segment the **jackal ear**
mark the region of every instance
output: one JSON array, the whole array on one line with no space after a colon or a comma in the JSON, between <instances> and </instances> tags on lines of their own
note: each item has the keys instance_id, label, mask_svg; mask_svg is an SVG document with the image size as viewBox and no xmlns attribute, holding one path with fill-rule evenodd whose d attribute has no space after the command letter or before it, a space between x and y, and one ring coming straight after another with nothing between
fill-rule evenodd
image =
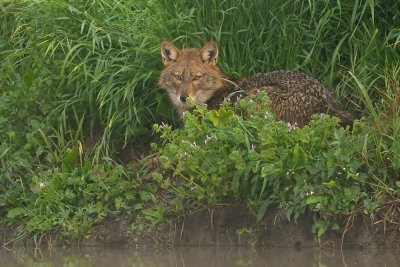
<instances>
[{"instance_id":1,"label":"jackal ear","mask_svg":"<svg viewBox=\"0 0 400 267\"><path fill-rule=\"evenodd\" d=\"M167 41L163 41L161 45L161 52L163 63L166 67L172 61L176 61L180 52L178 48L174 46L171 42Z\"/></svg>"},{"instance_id":2,"label":"jackal ear","mask_svg":"<svg viewBox=\"0 0 400 267\"><path fill-rule=\"evenodd\" d=\"M218 47L216 42L211 41L207 43L200 49L200 55L203 62L206 62L210 64L216 65L218 62Z\"/></svg>"}]
</instances>

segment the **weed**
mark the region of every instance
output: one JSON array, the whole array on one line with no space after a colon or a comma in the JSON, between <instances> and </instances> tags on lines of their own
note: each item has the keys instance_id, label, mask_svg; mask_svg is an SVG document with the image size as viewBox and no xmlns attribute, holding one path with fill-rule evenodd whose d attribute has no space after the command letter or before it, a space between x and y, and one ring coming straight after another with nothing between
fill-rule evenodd
<instances>
[{"instance_id":1,"label":"weed","mask_svg":"<svg viewBox=\"0 0 400 267\"><path fill-rule=\"evenodd\" d=\"M213 205L229 202L244 201L259 220L263 218L270 204L277 204L285 211L288 219L296 219L307 211L315 213L315 226L319 237L330 227L337 228L335 217L353 212L363 206L364 213L373 213L380 206L398 195L398 189L394 179L399 158L385 149L377 151L375 145L379 134L373 133L369 125L363 120L356 122L352 129L339 127L337 118L320 115L314 116L310 124L302 128L295 128L264 114L271 114L266 93L261 93L241 100L233 107L227 102L218 110L207 110L204 106L200 106L190 114L185 114L185 123L184 128L173 130L168 125L155 125L155 129L166 142L158 150L159 158L165 168L173 173L172 177L158 174L154 177L161 183L171 185L177 180L170 193L175 202L186 201L196 205ZM381 147L397 147L397 142L391 139L379 139Z\"/></svg>"}]
</instances>

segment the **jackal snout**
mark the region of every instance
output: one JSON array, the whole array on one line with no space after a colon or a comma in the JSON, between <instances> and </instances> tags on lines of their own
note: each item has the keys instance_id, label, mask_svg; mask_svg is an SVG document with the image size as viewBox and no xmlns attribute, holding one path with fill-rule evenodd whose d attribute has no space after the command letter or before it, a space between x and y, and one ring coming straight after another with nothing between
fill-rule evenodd
<instances>
[{"instance_id":1,"label":"jackal snout","mask_svg":"<svg viewBox=\"0 0 400 267\"><path fill-rule=\"evenodd\" d=\"M179 98L181 102L185 103L188 97L188 94L184 93L180 95Z\"/></svg>"}]
</instances>

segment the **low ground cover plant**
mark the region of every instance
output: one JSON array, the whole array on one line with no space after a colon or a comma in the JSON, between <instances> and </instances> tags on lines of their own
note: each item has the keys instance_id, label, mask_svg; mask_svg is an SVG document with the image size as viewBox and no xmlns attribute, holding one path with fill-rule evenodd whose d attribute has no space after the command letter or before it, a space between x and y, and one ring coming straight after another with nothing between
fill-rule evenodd
<instances>
[{"instance_id":1,"label":"low ground cover plant","mask_svg":"<svg viewBox=\"0 0 400 267\"><path fill-rule=\"evenodd\" d=\"M339 127L337 118L321 114L315 115L310 124L302 128L276 120L269 108L268 96L262 92L242 99L237 95L234 105L227 101L219 110L209 110L204 106L199 106L194 112L185 114L183 128L174 130L166 124L155 125L156 132L160 133L163 144L158 147L158 156L166 171L164 176L160 173L153 174L162 187L171 190L173 203L180 206L190 202L200 205L213 205L238 201L245 202L258 219L262 219L271 204L276 204L284 210L288 219L295 219L306 212L314 213L315 226L320 237L330 227L338 228L335 219L358 210L367 214L375 211L382 205L398 196L400 181L392 178L398 174L400 161L398 147L400 141L389 138L379 140L380 145L387 148L379 153L375 150L377 136L363 119L356 122L352 128Z\"/></svg>"}]
</instances>

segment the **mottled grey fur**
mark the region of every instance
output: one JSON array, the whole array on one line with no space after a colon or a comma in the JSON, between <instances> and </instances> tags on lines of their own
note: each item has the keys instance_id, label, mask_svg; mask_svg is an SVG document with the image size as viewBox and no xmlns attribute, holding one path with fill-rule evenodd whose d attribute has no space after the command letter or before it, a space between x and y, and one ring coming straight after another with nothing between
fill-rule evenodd
<instances>
[{"instance_id":1,"label":"mottled grey fur","mask_svg":"<svg viewBox=\"0 0 400 267\"><path fill-rule=\"evenodd\" d=\"M238 87L250 93L255 93L258 91L266 91L271 101L271 108L278 119L295 124L301 127L309 122L311 115L315 114L324 113L338 117L341 121L341 125L349 125L353 123L355 116L349 112L340 109L337 101L327 89L318 81L303 73L292 71L286 71L280 70L267 73L261 73L251 77L244 78L237 83ZM228 87L224 90L220 91L206 102L209 108L217 108L224 98L236 90L233 86Z\"/></svg>"}]
</instances>

